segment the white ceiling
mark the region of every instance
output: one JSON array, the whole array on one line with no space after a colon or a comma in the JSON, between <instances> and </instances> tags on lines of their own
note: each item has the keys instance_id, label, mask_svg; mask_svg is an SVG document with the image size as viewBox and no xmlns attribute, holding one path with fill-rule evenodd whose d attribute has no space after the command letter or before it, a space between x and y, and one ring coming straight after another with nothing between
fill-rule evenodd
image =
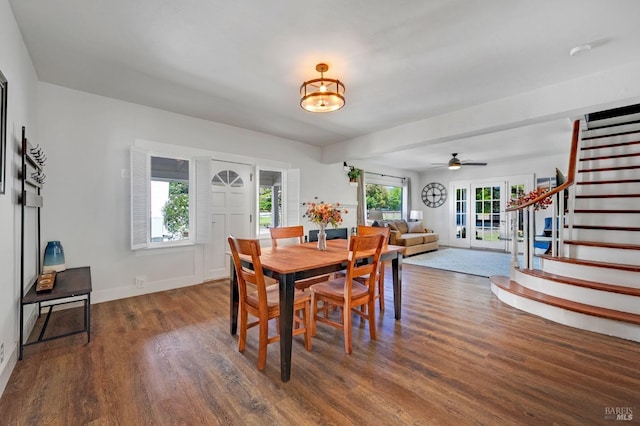
<instances>
[{"instance_id":1,"label":"white ceiling","mask_svg":"<svg viewBox=\"0 0 640 426\"><path fill-rule=\"evenodd\" d=\"M241 1L179 0L9 0L40 80L92 93L245 128L322 147L387 129L589 75L638 60L640 2L636 0L492 0L480 1L458 0L327 0L319 3L300 0ZM347 104L341 111L325 114L311 114L300 109L298 88L304 80L318 77L314 65L325 61L331 68L325 75L345 81ZM483 161L501 155L501 136L487 137L481 153L460 141L428 146L434 162L448 160L451 152L461 152L460 159ZM384 165L424 171L420 147L384 156ZM595 47L588 53L570 58L569 49L587 42ZM529 132L554 132L567 123L553 123L532 127ZM488 153L492 141L495 152Z\"/></svg>"}]
</instances>

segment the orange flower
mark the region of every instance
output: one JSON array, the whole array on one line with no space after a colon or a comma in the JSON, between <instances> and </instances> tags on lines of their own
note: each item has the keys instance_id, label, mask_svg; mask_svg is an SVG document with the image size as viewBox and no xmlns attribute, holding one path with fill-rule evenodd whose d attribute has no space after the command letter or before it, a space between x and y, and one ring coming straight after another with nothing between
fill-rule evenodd
<instances>
[{"instance_id":1,"label":"orange flower","mask_svg":"<svg viewBox=\"0 0 640 426\"><path fill-rule=\"evenodd\" d=\"M338 202L334 205L330 203L326 203L322 202L317 205L314 201L302 204L307 206L307 211L303 216L308 218L313 223L326 225L331 224L335 229L341 223L343 222L342 213L348 213L347 210L342 211L336 207L341 206Z\"/></svg>"}]
</instances>

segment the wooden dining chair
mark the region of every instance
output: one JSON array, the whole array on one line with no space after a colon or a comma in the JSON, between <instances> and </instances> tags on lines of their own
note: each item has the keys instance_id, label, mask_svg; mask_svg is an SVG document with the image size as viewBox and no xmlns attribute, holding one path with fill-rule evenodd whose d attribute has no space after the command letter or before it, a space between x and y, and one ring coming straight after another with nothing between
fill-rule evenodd
<instances>
[{"instance_id":1,"label":"wooden dining chair","mask_svg":"<svg viewBox=\"0 0 640 426\"><path fill-rule=\"evenodd\" d=\"M386 227L379 227L359 225L357 228L357 235L383 235L384 239L383 248L385 248L388 244L390 233L390 228ZM384 261L380 261L378 274L376 275L377 287L377 292L374 298L379 299L379 306L380 310L385 310L384 291L384 284L385 268ZM360 280L364 279L362 276Z\"/></svg>"},{"instance_id":2,"label":"wooden dining chair","mask_svg":"<svg viewBox=\"0 0 640 426\"><path fill-rule=\"evenodd\" d=\"M258 363L258 369L262 370L266 367L267 351L267 345L280 340L280 334L269 337L268 329L270 320L279 318L280 312L278 285L266 286L260 258L261 252L259 241L254 239L238 239L231 236L228 239L237 276L239 295L239 351L244 352L246 345L247 330L255 326L259 326ZM311 351L310 302L310 294L300 291L294 291L294 325L293 335L305 334L305 348ZM243 268L239 254L250 256L253 269ZM258 319L254 322L248 323L248 317L249 313Z\"/></svg>"},{"instance_id":3,"label":"wooden dining chair","mask_svg":"<svg viewBox=\"0 0 640 426\"><path fill-rule=\"evenodd\" d=\"M343 330L345 353L352 354L352 346L351 317L354 313L369 321L370 338L376 341L375 302L375 277L378 272L380 258L384 240L383 235L359 235L351 237L349 244L349 251L346 275L326 282L315 284L310 287L312 293L311 310L311 318L312 336L316 333L317 322L321 322ZM330 318L331 309L334 305L341 309L341 317L339 321ZM366 263L357 262L356 259L373 256L373 261ZM369 277L364 283L357 281L356 277ZM322 306L318 306L319 302L323 302Z\"/></svg>"},{"instance_id":4,"label":"wooden dining chair","mask_svg":"<svg viewBox=\"0 0 640 426\"><path fill-rule=\"evenodd\" d=\"M278 240L288 239L292 239L294 238L298 240L298 244L303 244L304 227L300 225L301 226L293 226L283 227L269 228L272 242L272 247L278 247Z\"/></svg>"},{"instance_id":5,"label":"wooden dining chair","mask_svg":"<svg viewBox=\"0 0 640 426\"><path fill-rule=\"evenodd\" d=\"M304 226L290 226L288 227L282 227L270 228L270 232L272 244L272 247L278 247L278 240L289 239L297 239L299 244L303 244ZM326 281L329 279L329 275L320 275L322 276L312 277L296 281L295 284L296 288L300 290L304 290L308 288L312 285L319 282Z\"/></svg>"}]
</instances>

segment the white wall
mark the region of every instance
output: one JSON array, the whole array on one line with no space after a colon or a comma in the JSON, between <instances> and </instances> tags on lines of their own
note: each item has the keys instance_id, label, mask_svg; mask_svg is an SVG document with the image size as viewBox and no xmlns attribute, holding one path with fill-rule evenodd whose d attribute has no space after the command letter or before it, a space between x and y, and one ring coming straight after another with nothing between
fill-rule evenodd
<instances>
[{"instance_id":1,"label":"white wall","mask_svg":"<svg viewBox=\"0 0 640 426\"><path fill-rule=\"evenodd\" d=\"M316 196L327 201L356 205L356 189L350 187L341 163L329 165L320 163L320 148L237 128L73 90L45 83L39 83L39 142L45 149L48 159L46 168L47 180L44 190L45 204L43 211L43 242L60 239L64 248L67 267L90 265L92 269L93 292L91 301L98 302L202 282L202 246L174 249L165 249L134 252L130 250L129 195L129 149L136 139L141 139L220 153L216 158L227 155L249 157L265 163L277 161L301 170L301 200L311 200ZM135 289L135 276L145 276L145 288ZM355 226L355 209L346 217L345 226Z\"/></svg>"},{"instance_id":2,"label":"white wall","mask_svg":"<svg viewBox=\"0 0 640 426\"><path fill-rule=\"evenodd\" d=\"M17 359L17 349L19 325L18 311L20 294L19 280L20 226L20 211L18 207L18 196L20 184L16 177L19 166L18 144L21 139L21 127L26 126L29 137L36 137L36 101L37 77L9 4L7 0L0 0L0 69L8 81L8 90L6 182L6 192L0 196L0 295L0 345L4 345L4 358L0 364L0 393L3 391ZM35 271L27 271L33 278Z\"/></svg>"}]
</instances>

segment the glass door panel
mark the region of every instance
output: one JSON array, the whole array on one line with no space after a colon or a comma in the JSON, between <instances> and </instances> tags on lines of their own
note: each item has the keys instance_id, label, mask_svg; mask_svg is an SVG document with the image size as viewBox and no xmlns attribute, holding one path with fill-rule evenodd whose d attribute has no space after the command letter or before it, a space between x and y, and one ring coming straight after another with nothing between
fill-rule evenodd
<instances>
[{"instance_id":1,"label":"glass door panel","mask_svg":"<svg viewBox=\"0 0 640 426\"><path fill-rule=\"evenodd\" d=\"M468 183L464 184L453 184L451 192L453 194L451 208L450 212L449 245L459 247L469 248L469 209L470 211L469 196L470 192Z\"/></svg>"},{"instance_id":2,"label":"glass door panel","mask_svg":"<svg viewBox=\"0 0 640 426\"><path fill-rule=\"evenodd\" d=\"M456 232L455 239L467 239L467 227L468 205L467 192L469 191L465 188L456 188L456 198L455 202L456 214Z\"/></svg>"},{"instance_id":3,"label":"glass door panel","mask_svg":"<svg viewBox=\"0 0 640 426\"><path fill-rule=\"evenodd\" d=\"M475 199L472 222L473 226L473 234L470 243L471 247L498 249L505 250L505 240L501 238L505 229L505 223L502 190L505 184L499 182L479 185L472 185L472 193Z\"/></svg>"}]
</instances>

